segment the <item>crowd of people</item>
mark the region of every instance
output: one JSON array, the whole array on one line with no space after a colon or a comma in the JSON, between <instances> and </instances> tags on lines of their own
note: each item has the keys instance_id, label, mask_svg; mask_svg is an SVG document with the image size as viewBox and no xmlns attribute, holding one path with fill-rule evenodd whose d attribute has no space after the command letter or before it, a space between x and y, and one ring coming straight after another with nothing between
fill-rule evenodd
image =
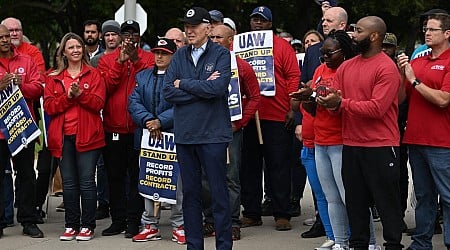
<instances>
[{"instance_id":1,"label":"crowd of people","mask_svg":"<svg viewBox=\"0 0 450 250\"><path fill-rule=\"evenodd\" d=\"M261 92L257 77L250 63L234 54L233 43L238 31L235 23L218 10L209 11L201 7L190 8L183 17L184 31L176 27L171 28L149 49L142 45L140 24L133 19L126 22L86 20L82 36L70 32L64 35L55 54L53 68L46 70L42 55L36 47L25 41L21 21L10 16L0 23L0 92L12 85L18 86L35 121L40 119L36 107L43 98L43 109L48 116L47 141L37 159L37 179L34 164L36 139L14 156L10 153L3 126L0 137L0 238L7 226L14 225L14 206L24 234L34 238L43 238L44 234L37 225L45 222L44 205L50 179L58 168L62 178L65 223L59 240L93 240L97 220L111 217L111 225L100 232L102 236L118 235L125 231L125 237L137 242L160 240L160 203L139 193L139 156L143 132L148 131L152 140L161 140L167 131L174 134L180 174L176 182L176 203L165 207L171 210L172 241L187 245L187 249L204 249L204 237L215 236L217 249L232 249L234 240L241 240L241 228L262 226L262 216L273 216L275 231L291 230L290 218L301 215L301 201L307 177L313 194L316 216L304 222L312 228L300 236L304 238L327 237L317 249L380 249L374 234L374 220L381 220L385 250L402 249L402 233L411 234L412 242L408 250L432 249L432 237L443 220L445 245L450 249L450 170L450 18L446 10L434 9L422 14L425 43L411 57L399 52L397 38L379 16L364 16L354 24L348 24L348 13L334 1L318 1L323 14L318 27L305 33L301 41L286 32L277 33L272 25L274 16L267 6L256 7L249 15L250 32L273 31L272 44L274 95L269 96ZM242 118L231 121L228 92L231 79L236 72L239 83ZM415 198L415 228L408 228L404 220L408 196L408 161L411 169ZM13 190L12 169L16 176Z\"/></svg>"}]
</instances>

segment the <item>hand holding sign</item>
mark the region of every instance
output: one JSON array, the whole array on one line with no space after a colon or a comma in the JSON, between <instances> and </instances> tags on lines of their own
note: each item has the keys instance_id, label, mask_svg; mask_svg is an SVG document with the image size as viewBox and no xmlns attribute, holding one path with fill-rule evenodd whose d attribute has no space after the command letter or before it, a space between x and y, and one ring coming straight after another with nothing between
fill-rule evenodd
<instances>
[{"instance_id":1,"label":"hand holding sign","mask_svg":"<svg viewBox=\"0 0 450 250\"><path fill-rule=\"evenodd\" d=\"M150 135L153 139L158 140L162 139L161 123L159 119L155 119L153 120L147 121L145 125L148 130L150 133Z\"/></svg>"},{"instance_id":2,"label":"hand holding sign","mask_svg":"<svg viewBox=\"0 0 450 250\"><path fill-rule=\"evenodd\" d=\"M12 74L6 73L2 78L0 81L0 91L2 91L6 89L10 83L13 83L17 80L14 80L14 75L16 74Z\"/></svg>"}]
</instances>

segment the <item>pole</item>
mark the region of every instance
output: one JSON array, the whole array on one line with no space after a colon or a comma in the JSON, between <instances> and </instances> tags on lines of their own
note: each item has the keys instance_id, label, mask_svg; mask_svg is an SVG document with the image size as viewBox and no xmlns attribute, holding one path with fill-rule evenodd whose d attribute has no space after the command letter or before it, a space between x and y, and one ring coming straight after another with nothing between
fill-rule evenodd
<instances>
[{"instance_id":1,"label":"pole","mask_svg":"<svg viewBox=\"0 0 450 250\"><path fill-rule=\"evenodd\" d=\"M263 145L263 141L261 127L260 122L259 115L258 111L256 111L255 116L256 127L258 136L259 144L262 145Z\"/></svg>"},{"instance_id":2,"label":"pole","mask_svg":"<svg viewBox=\"0 0 450 250\"><path fill-rule=\"evenodd\" d=\"M136 20L136 0L124 0L124 19L125 21L130 19L135 20Z\"/></svg>"}]
</instances>

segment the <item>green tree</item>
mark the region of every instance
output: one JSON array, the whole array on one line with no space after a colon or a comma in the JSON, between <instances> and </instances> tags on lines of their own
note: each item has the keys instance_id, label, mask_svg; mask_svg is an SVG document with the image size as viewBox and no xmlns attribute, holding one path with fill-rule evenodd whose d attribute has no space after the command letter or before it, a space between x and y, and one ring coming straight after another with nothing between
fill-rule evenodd
<instances>
[{"instance_id":1,"label":"green tree","mask_svg":"<svg viewBox=\"0 0 450 250\"><path fill-rule=\"evenodd\" d=\"M267 5L273 11L273 26L287 31L297 38L301 38L306 31L317 26L321 17L320 7L312 0L295 1L291 0L263 1L251 0L209 1L205 0L193 1L187 1L173 0L169 2L154 0L137 0L148 13L147 31L142 38L151 45L156 41L158 35L163 35L168 28L175 27L183 28L182 18L187 9L193 6L202 6L209 10L214 9L221 10L225 16L232 18L235 22L239 32L249 31L249 15L254 8L261 5ZM115 11L123 4L124 0L43 0L39 1L27 0L1 0L0 5L0 15L1 19L11 16L18 18L22 21L24 32L32 41L40 45L48 68L56 47L62 36L69 31L82 35L82 23L89 19L96 19L102 22L108 19L113 19ZM382 17L388 25L388 31L395 33L399 39L401 47L409 53L413 50L416 41L424 36L420 32L421 23L418 15L429 9L436 8L450 10L450 0L400 0L396 1L384 0L339 0L339 5L345 8L349 15L349 23L356 22L359 18L369 15L376 15Z\"/></svg>"}]
</instances>

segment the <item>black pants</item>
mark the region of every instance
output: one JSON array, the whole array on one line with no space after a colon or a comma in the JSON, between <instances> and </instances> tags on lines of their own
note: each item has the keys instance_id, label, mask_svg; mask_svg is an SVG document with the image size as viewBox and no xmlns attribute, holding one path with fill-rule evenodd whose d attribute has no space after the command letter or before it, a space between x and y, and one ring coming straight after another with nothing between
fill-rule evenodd
<instances>
[{"instance_id":1,"label":"black pants","mask_svg":"<svg viewBox=\"0 0 450 250\"><path fill-rule=\"evenodd\" d=\"M240 171L241 193L241 202L244 208L243 215L246 217L259 220L261 216L262 184L263 159L265 163L265 176L268 180L272 198L273 214L275 218L283 218L290 219L289 207L289 203L291 187L291 166L290 162L291 146L292 139L291 134L285 127L284 122L280 122L261 120L261 127L264 144L260 145L258 140L255 121L253 120L244 128L243 137L242 162Z\"/></svg>"},{"instance_id":2,"label":"black pants","mask_svg":"<svg viewBox=\"0 0 450 250\"><path fill-rule=\"evenodd\" d=\"M134 138L134 134L118 134L117 140L113 140L113 133L105 133L106 146L103 152L103 156L108 178L110 197L110 211L113 224L114 223L122 223L135 224L139 225L144 207L143 198L138 192L138 185L139 167L138 162L139 152L133 148Z\"/></svg>"},{"instance_id":3,"label":"black pants","mask_svg":"<svg viewBox=\"0 0 450 250\"><path fill-rule=\"evenodd\" d=\"M27 147L22 149L17 155L12 158L13 164L13 170L17 172L16 181L20 181L20 189L17 190L18 207L17 216L17 221L23 225L28 224L33 224L36 222L35 201L36 178L34 168L34 149L35 142L30 142ZM6 140L2 139L0 141L0 197L2 197L0 200L0 228L5 228L6 226L4 208L5 210L4 201L4 187L3 183L5 174L5 169L12 156L8 148Z\"/></svg>"},{"instance_id":4,"label":"black pants","mask_svg":"<svg viewBox=\"0 0 450 250\"><path fill-rule=\"evenodd\" d=\"M374 203L378 209L383 227L383 237L386 242L384 243L385 249L402 249L401 240L402 236L401 229L402 216L400 202L399 175L399 151L398 147L356 147L344 145L343 149L342 170L342 174L345 191L346 206L351 230L350 247L357 249L368 249L370 235L369 224L370 217L369 210L370 203Z\"/></svg>"},{"instance_id":5,"label":"black pants","mask_svg":"<svg viewBox=\"0 0 450 250\"><path fill-rule=\"evenodd\" d=\"M38 153L38 157L37 166L38 174L36 182L36 207L39 207L41 210L46 198L49 187L50 181L53 177L56 171L58 164L58 159L53 158L50 152L44 144L42 150Z\"/></svg>"}]
</instances>

